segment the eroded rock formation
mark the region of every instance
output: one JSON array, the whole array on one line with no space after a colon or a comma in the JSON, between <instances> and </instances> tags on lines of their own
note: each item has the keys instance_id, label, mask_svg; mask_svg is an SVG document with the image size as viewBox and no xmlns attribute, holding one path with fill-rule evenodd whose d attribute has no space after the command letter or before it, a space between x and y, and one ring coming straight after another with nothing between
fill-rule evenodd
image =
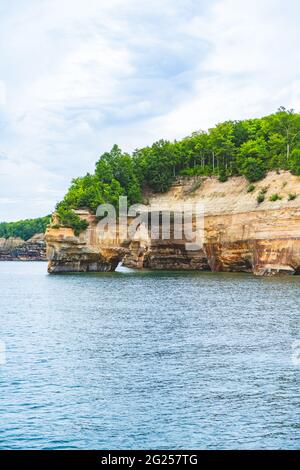
<instances>
[{"instance_id":1,"label":"eroded rock formation","mask_svg":"<svg viewBox=\"0 0 300 470\"><path fill-rule=\"evenodd\" d=\"M12 237L7 239L3 238L0 239L0 261L46 261L46 244L44 238L44 234L37 234L27 241L22 240L24 239Z\"/></svg>"},{"instance_id":2,"label":"eroded rock formation","mask_svg":"<svg viewBox=\"0 0 300 470\"><path fill-rule=\"evenodd\" d=\"M215 178L185 178L175 184L168 193L160 195L147 195L149 204L153 210L163 211L164 207L177 213L184 203L202 203L204 210L204 229L203 246L195 251L186 250L186 239L152 239L149 232L141 226L133 240L121 236L122 230L118 229L116 236L109 233L100 235L97 231L97 218L82 210L79 215L89 221L89 228L77 238L70 228L49 228L46 234L49 262L49 272L98 271L113 271L121 260L125 266L134 268L165 269L182 269L247 272L252 272L257 275L294 274L300 272L300 178L285 172L278 174L272 171L266 178L255 185L255 189L249 193L247 181L241 177L232 178L223 184ZM259 204L256 197L262 189L265 195L265 201ZM280 197L274 203L269 199L272 194L276 194Z\"/></svg>"},{"instance_id":3,"label":"eroded rock formation","mask_svg":"<svg viewBox=\"0 0 300 470\"><path fill-rule=\"evenodd\" d=\"M76 272L101 272L114 271L127 252L118 239L111 238L99 239L97 232L97 225L98 221L95 216L86 211L77 211L81 218L89 222L89 226L87 230L76 237L72 229L64 227L57 228L49 227L46 232L47 254L49 265L48 271L51 273Z\"/></svg>"}]
</instances>

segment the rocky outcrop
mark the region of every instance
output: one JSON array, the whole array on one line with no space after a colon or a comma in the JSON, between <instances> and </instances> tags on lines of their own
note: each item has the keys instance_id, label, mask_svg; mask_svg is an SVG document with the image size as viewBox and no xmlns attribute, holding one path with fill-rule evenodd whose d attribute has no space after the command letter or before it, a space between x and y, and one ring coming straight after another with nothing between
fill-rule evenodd
<instances>
[{"instance_id":1,"label":"rocky outcrop","mask_svg":"<svg viewBox=\"0 0 300 470\"><path fill-rule=\"evenodd\" d=\"M49 262L49 272L82 271L113 271L120 261L126 266L134 268L165 269L183 269L242 272L252 272L257 275L296 274L300 273L300 178L285 172L278 173L272 172L262 181L256 184L254 190L249 191L247 181L241 177L235 177L222 184L215 178L187 178L177 181L168 193L158 195L148 194L147 199L152 211L164 212L164 208L175 213L180 211L183 203L193 204L201 202L204 212L203 246L191 251L186 249L186 240L171 237L167 240L152 238L149 232L152 227L141 227L132 240L122 237L120 227L114 236L109 232L100 236L97 230L97 218L84 211L79 212L80 217L89 221L89 229L76 238L71 228L48 228L46 235ZM257 203L257 197L260 192L264 192L265 200L261 203ZM272 202L270 197L275 194L279 195L277 200Z\"/></svg>"},{"instance_id":2,"label":"rocky outcrop","mask_svg":"<svg viewBox=\"0 0 300 470\"><path fill-rule=\"evenodd\" d=\"M49 265L48 269L49 273L80 272L105 272L114 271L119 263L124 257L127 251L121 244L119 240L112 239L108 237L106 240L99 240L97 234L97 218L86 211L77 211L81 218L88 221L89 225L88 229L77 237L71 228L63 227L58 228L49 226L46 232L47 250L47 256L49 261Z\"/></svg>"},{"instance_id":3,"label":"rocky outcrop","mask_svg":"<svg viewBox=\"0 0 300 470\"><path fill-rule=\"evenodd\" d=\"M25 241L20 238L16 238L12 237L7 239L3 238L0 239L0 261L46 261L46 245L44 237L44 234L36 234L29 240Z\"/></svg>"}]
</instances>

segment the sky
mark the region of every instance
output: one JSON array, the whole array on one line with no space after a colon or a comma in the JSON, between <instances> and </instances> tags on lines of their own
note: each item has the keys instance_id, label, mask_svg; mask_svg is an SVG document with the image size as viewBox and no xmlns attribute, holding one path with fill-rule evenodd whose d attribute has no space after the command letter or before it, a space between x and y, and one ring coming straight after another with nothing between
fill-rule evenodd
<instances>
[{"instance_id":1,"label":"sky","mask_svg":"<svg viewBox=\"0 0 300 470\"><path fill-rule=\"evenodd\" d=\"M257 117L276 111L280 105L300 111L300 63L299 55L300 33L300 1L294 0L177 0L1 0L0 8L0 222L41 216L51 213L67 189L72 178L93 170L96 159L116 143L127 152L161 139L178 139L200 129L206 129L224 120Z\"/></svg>"}]
</instances>

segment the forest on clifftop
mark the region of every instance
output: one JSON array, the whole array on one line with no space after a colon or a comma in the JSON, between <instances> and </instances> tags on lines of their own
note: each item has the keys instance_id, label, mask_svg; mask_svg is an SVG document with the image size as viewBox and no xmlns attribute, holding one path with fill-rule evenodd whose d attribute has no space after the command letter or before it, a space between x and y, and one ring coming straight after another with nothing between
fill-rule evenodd
<instances>
[{"instance_id":1,"label":"forest on clifftop","mask_svg":"<svg viewBox=\"0 0 300 470\"><path fill-rule=\"evenodd\" d=\"M0 222L0 238L19 237L26 241L34 235L38 233L44 233L46 228L50 221L51 216L41 217L41 218L21 220L16 222Z\"/></svg>"}]
</instances>

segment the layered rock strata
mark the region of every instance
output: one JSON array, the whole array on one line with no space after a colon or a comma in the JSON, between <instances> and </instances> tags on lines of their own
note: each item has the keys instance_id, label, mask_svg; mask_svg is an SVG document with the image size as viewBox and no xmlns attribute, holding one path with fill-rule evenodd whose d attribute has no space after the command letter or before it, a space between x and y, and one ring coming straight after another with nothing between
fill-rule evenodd
<instances>
[{"instance_id":1,"label":"layered rock strata","mask_svg":"<svg viewBox=\"0 0 300 470\"><path fill-rule=\"evenodd\" d=\"M29 240L25 241L20 238L16 238L12 237L7 239L3 238L0 239L0 261L46 261L46 245L44 237L44 234L36 234Z\"/></svg>"}]
</instances>

